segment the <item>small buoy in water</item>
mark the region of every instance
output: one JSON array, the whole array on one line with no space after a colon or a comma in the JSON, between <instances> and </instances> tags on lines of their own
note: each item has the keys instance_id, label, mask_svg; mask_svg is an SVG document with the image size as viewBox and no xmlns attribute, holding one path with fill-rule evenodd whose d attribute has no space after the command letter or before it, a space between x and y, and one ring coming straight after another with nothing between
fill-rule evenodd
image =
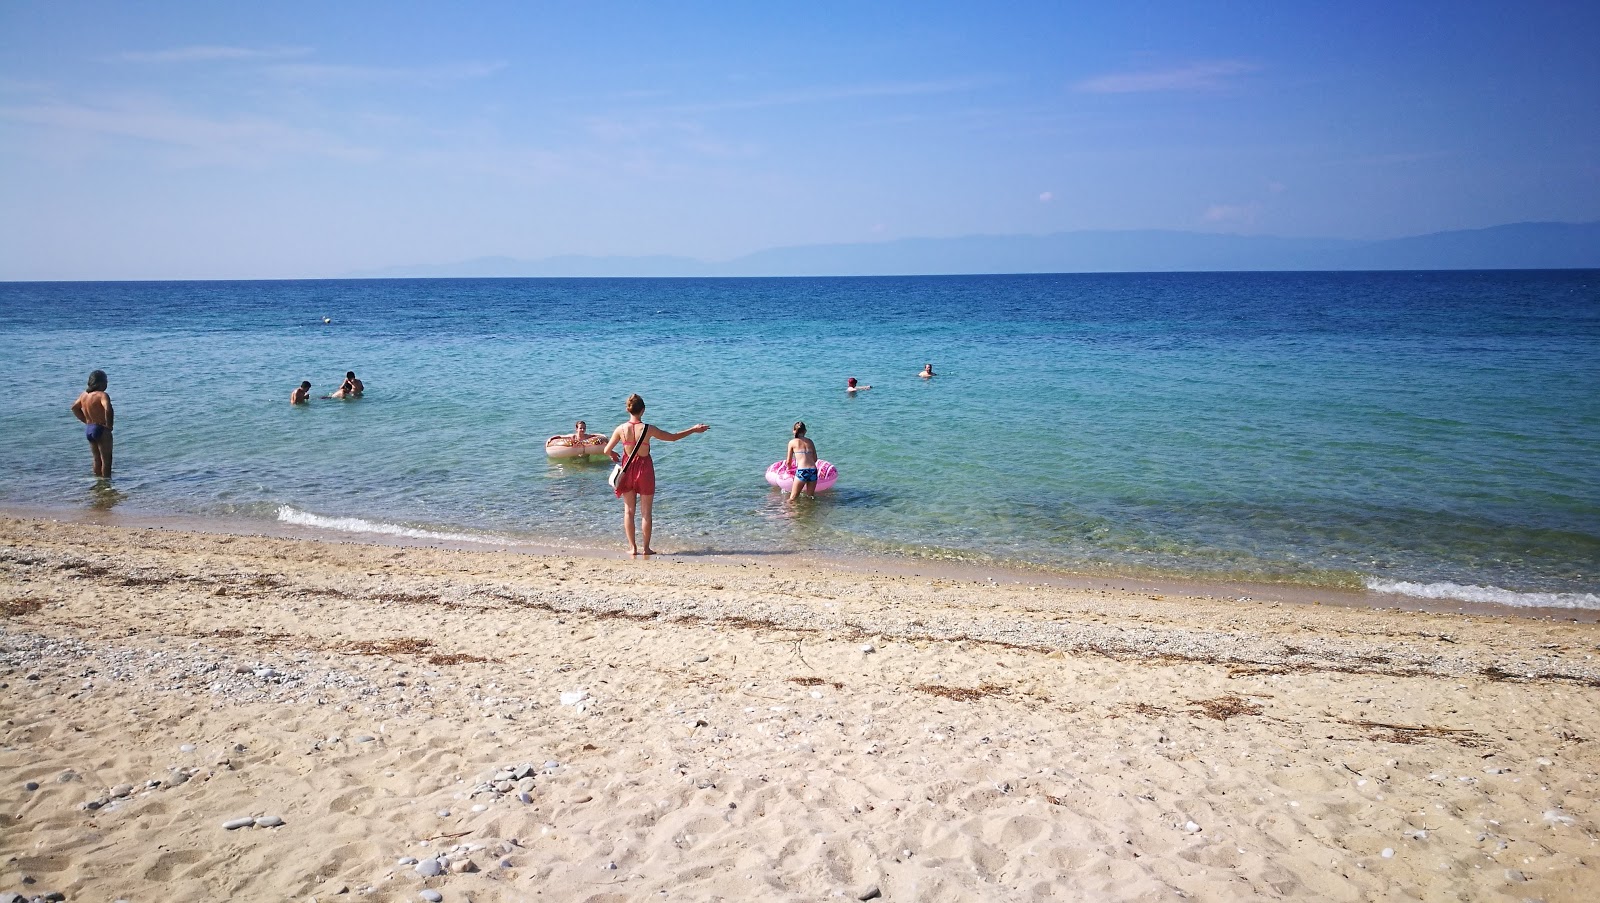
<instances>
[{"instance_id":1,"label":"small buoy in water","mask_svg":"<svg viewBox=\"0 0 1600 903\"><path fill-rule=\"evenodd\" d=\"M331 318L324 315L323 320L324 324L328 324L331 323Z\"/></svg>"}]
</instances>

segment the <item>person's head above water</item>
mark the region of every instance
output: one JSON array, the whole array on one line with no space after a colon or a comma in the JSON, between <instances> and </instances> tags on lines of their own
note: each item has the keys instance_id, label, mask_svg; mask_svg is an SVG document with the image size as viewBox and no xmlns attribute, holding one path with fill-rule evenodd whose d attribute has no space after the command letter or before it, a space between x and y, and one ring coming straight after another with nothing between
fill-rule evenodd
<instances>
[{"instance_id":1,"label":"person's head above water","mask_svg":"<svg viewBox=\"0 0 1600 903\"><path fill-rule=\"evenodd\" d=\"M347 371L345 379L354 379L357 377L353 371Z\"/></svg>"},{"instance_id":2,"label":"person's head above water","mask_svg":"<svg viewBox=\"0 0 1600 903\"><path fill-rule=\"evenodd\" d=\"M854 377L849 377L847 380L847 387L857 387L857 379Z\"/></svg>"},{"instance_id":3,"label":"person's head above water","mask_svg":"<svg viewBox=\"0 0 1600 903\"><path fill-rule=\"evenodd\" d=\"M87 382L87 391L92 392L105 391L108 384L107 374L102 370L96 369L89 374Z\"/></svg>"},{"instance_id":4,"label":"person's head above water","mask_svg":"<svg viewBox=\"0 0 1600 903\"><path fill-rule=\"evenodd\" d=\"M312 385L309 381L302 381L299 388L309 390Z\"/></svg>"},{"instance_id":5,"label":"person's head above water","mask_svg":"<svg viewBox=\"0 0 1600 903\"><path fill-rule=\"evenodd\" d=\"M807 428L803 421L796 421L792 427L795 438L799 438L805 436Z\"/></svg>"},{"instance_id":6,"label":"person's head above water","mask_svg":"<svg viewBox=\"0 0 1600 903\"><path fill-rule=\"evenodd\" d=\"M578 420L575 424L575 429L580 430L586 429L586 422L582 420Z\"/></svg>"},{"instance_id":7,"label":"person's head above water","mask_svg":"<svg viewBox=\"0 0 1600 903\"><path fill-rule=\"evenodd\" d=\"M646 408L643 398L639 394L635 393L629 396L626 402L626 409L631 415L642 416Z\"/></svg>"}]
</instances>

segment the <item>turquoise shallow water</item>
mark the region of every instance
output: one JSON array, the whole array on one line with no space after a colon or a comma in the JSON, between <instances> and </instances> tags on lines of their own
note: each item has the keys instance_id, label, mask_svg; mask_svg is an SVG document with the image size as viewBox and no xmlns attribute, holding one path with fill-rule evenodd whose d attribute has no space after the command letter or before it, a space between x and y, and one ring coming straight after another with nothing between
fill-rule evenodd
<instances>
[{"instance_id":1,"label":"turquoise shallow water","mask_svg":"<svg viewBox=\"0 0 1600 903\"><path fill-rule=\"evenodd\" d=\"M0 285L1 503L290 521L357 531L404 530L608 547L621 541L603 466L550 463L542 441L582 417L597 431L615 426L629 391L647 398L647 420L673 430L704 420L713 431L658 450L657 546L670 550L821 550L1027 565L1081 572L1262 580L1495 602L1600 607L1600 271L1485 273L1197 274L730 280L431 280ZM797 419L806 419L824 457L840 467L839 487L813 505L788 506L761 479ZM118 414L115 479L96 487L80 431L66 410L92 367L107 369ZM325 394L351 368L368 384L366 399L290 408L286 397L302 378ZM842 391L849 375L875 387L854 398ZM914 375L926 360L942 375L928 382Z\"/></svg>"}]
</instances>

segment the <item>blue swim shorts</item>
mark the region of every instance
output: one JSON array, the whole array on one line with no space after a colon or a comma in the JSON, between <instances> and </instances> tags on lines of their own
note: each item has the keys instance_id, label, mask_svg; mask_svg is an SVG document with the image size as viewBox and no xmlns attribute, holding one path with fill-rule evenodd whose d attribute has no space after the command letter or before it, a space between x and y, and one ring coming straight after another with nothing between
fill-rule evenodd
<instances>
[{"instance_id":1,"label":"blue swim shorts","mask_svg":"<svg viewBox=\"0 0 1600 903\"><path fill-rule=\"evenodd\" d=\"M97 424L86 424L85 431L86 439L91 442L98 442L106 435L107 431L103 425Z\"/></svg>"},{"instance_id":2,"label":"blue swim shorts","mask_svg":"<svg viewBox=\"0 0 1600 903\"><path fill-rule=\"evenodd\" d=\"M815 467L797 469L795 475L795 480L802 483L816 483L818 478L818 469Z\"/></svg>"}]
</instances>

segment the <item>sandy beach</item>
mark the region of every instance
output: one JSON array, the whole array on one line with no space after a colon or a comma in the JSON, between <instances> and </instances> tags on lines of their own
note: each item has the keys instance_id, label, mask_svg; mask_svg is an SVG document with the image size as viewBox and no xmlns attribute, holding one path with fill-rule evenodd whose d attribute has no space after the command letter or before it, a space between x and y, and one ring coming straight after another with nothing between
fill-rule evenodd
<instances>
[{"instance_id":1,"label":"sandy beach","mask_svg":"<svg viewBox=\"0 0 1600 903\"><path fill-rule=\"evenodd\" d=\"M1593 624L849 572L811 566L477 552L75 524L9 516L0 523L0 894L87 900L645 901L650 900L1593 900L1600 874L1600 628Z\"/></svg>"}]
</instances>

